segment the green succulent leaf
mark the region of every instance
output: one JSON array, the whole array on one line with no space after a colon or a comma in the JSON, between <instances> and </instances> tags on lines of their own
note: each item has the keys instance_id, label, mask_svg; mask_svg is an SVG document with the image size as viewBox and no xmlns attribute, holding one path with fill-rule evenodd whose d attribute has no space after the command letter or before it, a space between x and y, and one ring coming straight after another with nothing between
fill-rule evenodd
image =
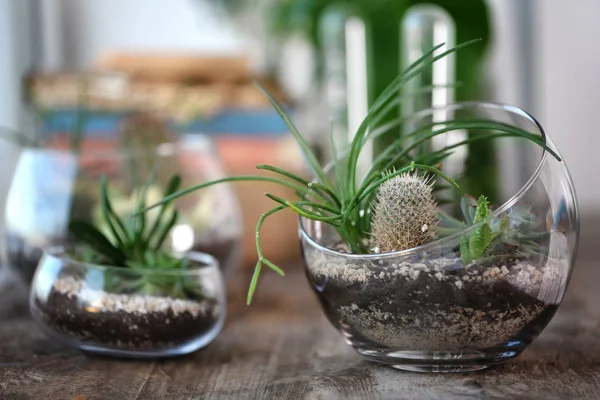
<instances>
[{"instance_id":1,"label":"green succulent leaf","mask_svg":"<svg viewBox=\"0 0 600 400\"><path fill-rule=\"evenodd\" d=\"M460 252L463 262L465 266L470 264L473 260L474 258L472 254L471 253L468 236L465 235L460 237Z\"/></svg>"},{"instance_id":2,"label":"green succulent leaf","mask_svg":"<svg viewBox=\"0 0 600 400\"><path fill-rule=\"evenodd\" d=\"M488 218L489 211L488 207L490 206L486 197L482 195L479 199L477 203L477 206L475 210L475 215L473 221L474 224L484 221Z\"/></svg>"},{"instance_id":3,"label":"green succulent leaf","mask_svg":"<svg viewBox=\"0 0 600 400\"><path fill-rule=\"evenodd\" d=\"M77 238L104 257L108 259L116 266L120 266L124 265L127 259L125 252L121 249L110 242L95 226L83 221L71 221L69 225L69 229L73 234ZM89 258L91 255L87 254Z\"/></svg>"},{"instance_id":4,"label":"green succulent leaf","mask_svg":"<svg viewBox=\"0 0 600 400\"><path fill-rule=\"evenodd\" d=\"M489 219L490 210L488 202L486 197L482 195L477 201L476 207L473 207L473 198L465 196L461 202L461 206L465 215L466 221L472 221L472 225L477 225L469 234L461 236L460 248L461 256L465 265L469 264L475 260L485 256L491 246L493 241L497 235L492 230Z\"/></svg>"},{"instance_id":5,"label":"green succulent leaf","mask_svg":"<svg viewBox=\"0 0 600 400\"><path fill-rule=\"evenodd\" d=\"M476 259L482 257L486 252L490 246L493 238L491 228L487 223L483 223L483 224L475 229L471 234L469 240L469 244L470 254L472 258Z\"/></svg>"}]
</instances>

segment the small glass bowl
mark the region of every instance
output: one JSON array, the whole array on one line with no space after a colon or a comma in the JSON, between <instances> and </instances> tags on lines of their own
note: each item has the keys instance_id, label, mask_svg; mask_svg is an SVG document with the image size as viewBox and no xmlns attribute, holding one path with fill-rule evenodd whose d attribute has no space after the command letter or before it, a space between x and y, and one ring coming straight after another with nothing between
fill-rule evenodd
<instances>
[{"instance_id":1,"label":"small glass bowl","mask_svg":"<svg viewBox=\"0 0 600 400\"><path fill-rule=\"evenodd\" d=\"M359 255L346 252L337 232L328 224L300 218L300 240L308 279L317 296L328 319L343 335L347 343L368 359L403 370L429 372L467 372L480 370L515 358L536 338L553 317L564 296L576 257L579 235L579 215L574 187L565 164L537 146L522 141L516 146L499 146L504 159L518 159L527 149L538 153L531 159L539 162L531 170L521 169L522 179L503 181L500 190L508 195L485 223L510 229L514 234L500 239L485 255L472 260L462 257L461 238L469 238L480 225L466 227L460 223L453 233L422 246L404 251ZM540 133L546 146L559 153L536 120L517 108L483 103L466 103L451 106L445 111L455 113L457 118L467 114L507 123L529 131ZM517 192L508 189L516 184Z\"/></svg>"},{"instance_id":2,"label":"small glass bowl","mask_svg":"<svg viewBox=\"0 0 600 400\"><path fill-rule=\"evenodd\" d=\"M46 333L67 345L87 352L120 357L149 358L167 357L188 354L206 346L216 338L223 326L226 314L226 300L223 276L216 259L208 254L193 252L186 254L191 263L190 268L179 270L139 270L88 264L72 260L69 251L60 246L45 251L34 276L30 294L30 310L34 319ZM167 294L164 288L165 284L169 287Z\"/></svg>"}]
</instances>

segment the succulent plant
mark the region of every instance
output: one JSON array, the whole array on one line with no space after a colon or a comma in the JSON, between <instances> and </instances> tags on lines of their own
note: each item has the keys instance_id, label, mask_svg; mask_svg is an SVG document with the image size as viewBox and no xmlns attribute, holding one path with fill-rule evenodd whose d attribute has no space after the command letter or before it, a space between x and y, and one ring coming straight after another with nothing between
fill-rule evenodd
<instances>
[{"instance_id":1,"label":"succulent plant","mask_svg":"<svg viewBox=\"0 0 600 400\"><path fill-rule=\"evenodd\" d=\"M387 252L398 251L418 247L434 240L436 233L435 229L438 223L437 214L437 205L432 194L433 187L432 181L421 175L406 173L395 177L383 183L379 188L372 209L373 214L371 225L372 244L381 252Z\"/></svg>"},{"instance_id":2,"label":"succulent plant","mask_svg":"<svg viewBox=\"0 0 600 400\"><path fill-rule=\"evenodd\" d=\"M490 205L484 195L477 199L466 194L461 200L461 208L464 220L460 221L438 209L438 217L441 222L437 230L437 234L442 237L459 232L467 228L474 227L469 233L465 233L460 239L460 254L464 264L467 265L478 259L485 257L489 254L503 254L502 247L520 250L530 254L543 254L549 250L542 244L548 240L549 234L542 225L542 221L532 212L530 204L517 204L510 209L509 213L499 218L492 216L495 208Z\"/></svg>"},{"instance_id":3,"label":"succulent plant","mask_svg":"<svg viewBox=\"0 0 600 400\"><path fill-rule=\"evenodd\" d=\"M474 216L472 221L473 225L477 225L472 232L461 237L460 244L460 249L461 257L465 266L473 262L473 261L482 257L489 251L494 241L504 233L508 227L508 218L502 218L501 222L494 229L491 225L489 219L490 211L488 201L486 197L482 195L477 202Z\"/></svg>"},{"instance_id":4,"label":"succulent plant","mask_svg":"<svg viewBox=\"0 0 600 400\"><path fill-rule=\"evenodd\" d=\"M174 255L163 247L178 219L179 215L170 202L166 202L161 208L152 212L142 211L153 196L158 196L158 200L167 197L178 189L182 179L176 175L171 177L164 192L149 194L149 190L155 190L153 173L142 189L136 193L134 215L119 215L115 205L111 200L106 177L102 177L100 190L101 198L101 220L90 223L80 220L70 220L69 229L73 236L78 238L80 245L73 249L72 254L73 258L79 261L127 269L152 271L161 270L185 269L189 267L189 259L185 256ZM190 298L198 300L205 296L193 277L174 274L142 274L136 282L122 282L119 274L115 274L113 269L107 269L104 273L105 288L119 292L138 292L149 295L171 296L177 298Z\"/></svg>"}]
</instances>

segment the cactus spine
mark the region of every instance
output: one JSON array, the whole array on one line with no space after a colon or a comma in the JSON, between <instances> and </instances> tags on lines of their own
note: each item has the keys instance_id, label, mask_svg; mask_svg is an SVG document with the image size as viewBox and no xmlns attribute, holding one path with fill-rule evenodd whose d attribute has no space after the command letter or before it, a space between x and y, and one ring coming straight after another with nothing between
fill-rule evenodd
<instances>
[{"instance_id":1,"label":"cactus spine","mask_svg":"<svg viewBox=\"0 0 600 400\"><path fill-rule=\"evenodd\" d=\"M381 252L401 251L423 245L435 239L435 229L439 221L436 216L437 210L437 205L433 198L432 191L432 184L421 176L410 174L402 174L383 183L379 188L372 209L373 215L371 232L373 245Z\"/></svg>"}]
</instances>

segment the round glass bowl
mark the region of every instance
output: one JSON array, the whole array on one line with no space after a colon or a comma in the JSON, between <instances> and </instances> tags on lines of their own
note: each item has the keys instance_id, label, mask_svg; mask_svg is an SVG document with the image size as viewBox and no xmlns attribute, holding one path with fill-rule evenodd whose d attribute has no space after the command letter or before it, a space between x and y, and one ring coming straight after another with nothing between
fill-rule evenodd
<instances>
[{"instance_id":1,"label":"round glass bowl","mask_svg":"<svg viewBox=\"0 0 600 400\"><path fill-rule=\"evenodd\" d=\"M20 273L26 282L30 282L44 248L72 243L68 230L68 223L73 219L83 220L103 227L100 199L101 176L107 177L111 203L116 213L123 217L132 214L137 204L138 195L152 174L155 178L148 189L145 201L148 206L160 200L170 178L177 173L182 179L180 189L225 177L217 152L210 138L200 135L183 135L175 141L152 147L129 147L121 145L104 149L84 145L78 154L64 150L44 148L33 148L23 150L9 190L5 212L5 250L8 264ZM179 219L166 243L171 251L178 253L196 251L212 254L217 258L226 276L230 276L240 262L241 252L242 220L239 205L232 187L225 183L194 192L175 201L174 205L179 213ZM147 214L150 220L158 214L157 209Z\"/></svg>"},{"instance_id":2,"label":"round glass bowl","mask_svg":"<svg viewBox=\"0 0 600 400\"><path fill-rule=\"evenodd\" d=\"M121 357L148 358L165 357L187 354L206 346L216 338L223 326L226 314L226 298L223 278L217 259L207 254L192 252L186 254L190 261L190 267L182 270L143 270L95 265L73 261L65 248L53 248L46 251L40 262L32 283L30 295L30 310L34 319L48 335L57 339L65 344L88 352Z\"/></svg>"},{"instance_id":3,"label":"round glass bowl","mask_svg":"<svg viewBox=\"0 0 600 400\"><path fill-rule=\"evenodd\" d=\"M358 255L348 254L332 226L306 219L300 219L300 240L308 278L328 319L344 335L346 342L368 359L404 370L430 372L464 372L480 370L516 357L532 342L550 321L562 300L570 278L578 247L579 219L574 187L565 164L537 146L521 140L499 143L500 156L514 160L531 153L537 162L531 169L523 168L523 175L500 181L500 191L508 194L492 214L488 221L468 227L462 227L421 247L392 253ZM546 146L559 153L536 120L517 108L490 104L470 103L453 106L447 110L459 118L463 115L484 117L542 134ZM485 222L495 232L503 232L485 254L470 260L461 251L461 241L468 241ZM467 204L466 211L472 214L475 205ZM519 189L510 192L507 187L516 185ZM449 228L442 219L441 228Z\"/></svg>"}]
</instances>

